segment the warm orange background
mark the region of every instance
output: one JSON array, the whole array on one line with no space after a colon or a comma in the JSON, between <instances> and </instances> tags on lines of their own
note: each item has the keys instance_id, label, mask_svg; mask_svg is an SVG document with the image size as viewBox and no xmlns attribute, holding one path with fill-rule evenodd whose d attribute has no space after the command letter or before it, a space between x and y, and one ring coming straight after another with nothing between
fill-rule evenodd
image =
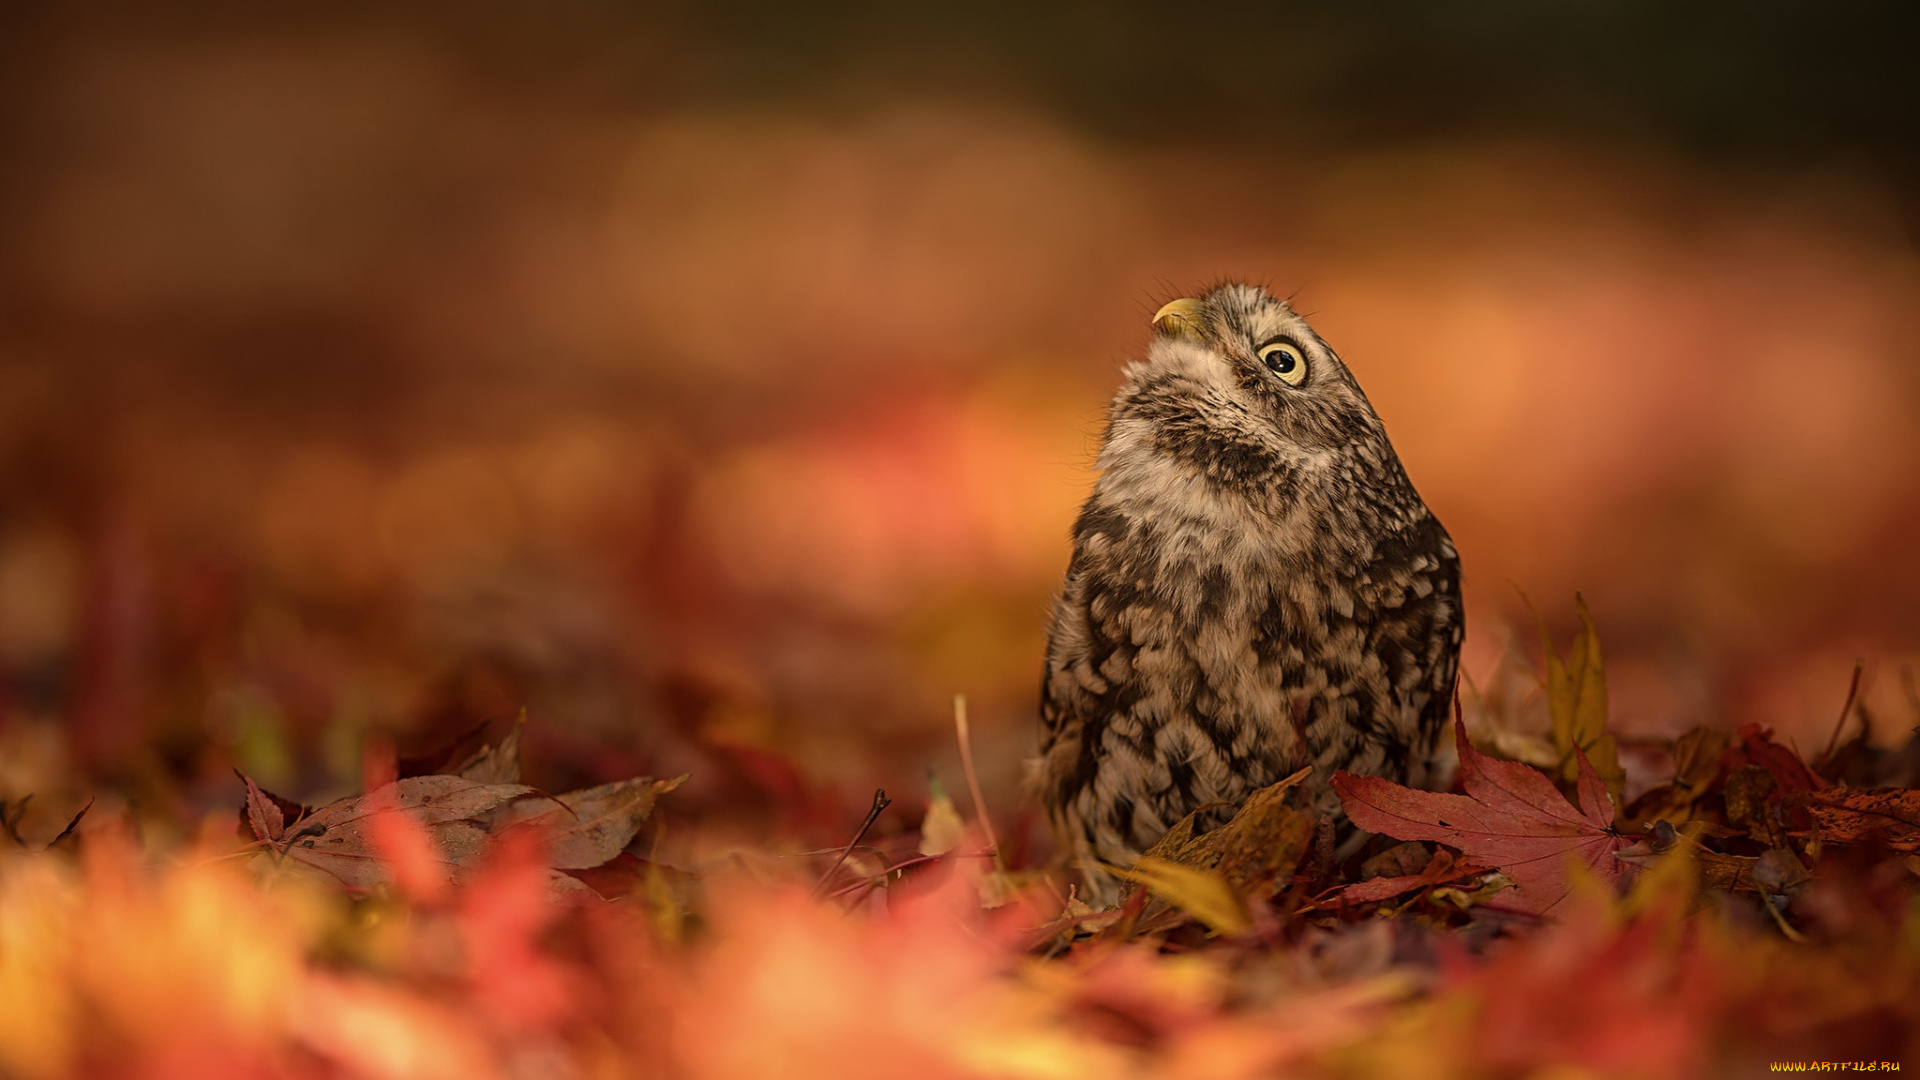
<instances>
[{"instance_id":1,"label":"warm orange background","mask_svg":"<svg viewBox=\"0 0 1920 1080\"><path fill-rule=\"evenodd\" d=\"M1588 597L1608 651L1616 725L1634 731L1764 720L1803 744L1824 742L1859 656L1879 738L1896 741L1920 716L1900 673L1919 656L1920 277L1911 192L1881 158L1838 143L1731 161L1666 140L1550 123L1327 134L1341 117L1103 124L959 51L922 82L888 39L803 87L750 93L764 58L687 14L620 21L585 3L541 23L497 9L264 24L214 5L171 16L15 16L7 46L0 395L0 723L73 733L82 758L109 775L182 779L186 799L228 799L232 764L298 794L351 784L364 732L393 732L404 748L528 707L545 782L692 770L682 806L719 814L765 798L767 811L860 806L875 783L917 796L928 765L957 782L947 701L967 692L992 800L1008 807L1031 733L1044 621L1109 394L1158 302L1226 276L1293 295L1363 380L1419 488L1456 537L1469 574L1468 674L1489 680L1505 650L1534 655L1520 589L1566 634L1576 588Z\"/></svg>"}]
</instances>

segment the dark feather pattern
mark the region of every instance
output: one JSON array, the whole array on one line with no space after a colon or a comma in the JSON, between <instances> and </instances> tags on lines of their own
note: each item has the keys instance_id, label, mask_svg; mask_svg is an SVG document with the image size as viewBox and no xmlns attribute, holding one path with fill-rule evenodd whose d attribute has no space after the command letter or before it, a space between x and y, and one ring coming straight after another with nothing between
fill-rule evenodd
<instances>
[{"instance_id":1,"label":"dark feather pattern","mask_svg":"<svg viewBox=\"0 0 1920 1080\"><path fill-rule=\"evenodd\" d=\"M1074 527L1073 556L1054 612L1042 691L1041 797L1062 847L1080 861L1091 901L1112 901L1118 888L1097 862L1125 865L1189 812L1215 803L1221 821L1251 792L1311 763L1310 797L1319 811L1338 812L1326 780L1337 768L1417 784L1425 780L1449 708L1463 628L1458 559L1450 538L1413 489L1370 403L1340 359L1286 303L1250 286L1225 285L1206 294L1191 317L1158 326L1143 360L1130 365L1112 405L1095 487ZM1278 342L1297 350L1306 368L1297 386L1275 375L1260 354Z\"/></svg>"}]
</instances>

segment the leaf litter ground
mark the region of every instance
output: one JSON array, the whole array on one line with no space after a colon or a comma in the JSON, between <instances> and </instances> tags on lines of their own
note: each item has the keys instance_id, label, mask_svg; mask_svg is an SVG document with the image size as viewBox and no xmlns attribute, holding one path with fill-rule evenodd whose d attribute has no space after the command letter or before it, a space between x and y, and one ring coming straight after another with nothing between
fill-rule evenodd
<instances>
[{"instance_id":1,"label":"leaf litter ground","mask_svg":"<svg viewBox=\"0 0 1920 1080\"><path fill-rule=\"evenodd\" d=\"M1215 1077L1429 1075L1743 1076L1782 1064L1889 1071L1920 1049L1920 806L1912 750L1878 751L1860 733L1808 761L1758 728L1694 731L1656 746L1664 778L1629 797L1606 711L1601 651L1582 604L1582 631L1564 658L1548 645L1549 732L1515 742L1484 709L1454 728L1460 766L1454 791L1416 791L1371 776L1334 779L1360 842L1300 809L1296 776L1255 794L1226 824L1203 832L1190 817L1122 874L1135 885L1116 909L1093 911L1039 867L1008 865L976 803L968 816L936 784L918 832L873 840L849 822L850 841L804 853L738 848L694 867L655 860L644 830L681 780L640 778L554 795L521 783L519 729L464 759L380 764L361 795L304 808L242 776L235 784L239 829L203 827L196 838L136 833L125 815L97 812L44 845L17 836L18 805L0 809L0 1072L10 1076L513 1077Z\"/></svg>"}]
</instances>

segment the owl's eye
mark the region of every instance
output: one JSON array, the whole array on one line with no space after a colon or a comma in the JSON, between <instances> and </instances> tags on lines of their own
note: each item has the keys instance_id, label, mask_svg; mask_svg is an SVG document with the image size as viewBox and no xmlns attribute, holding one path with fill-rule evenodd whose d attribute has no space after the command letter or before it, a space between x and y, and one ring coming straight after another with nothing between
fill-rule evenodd
<instances>
[{"instance_id":1,"label":"owl's eye","mask_svg":"<svg viewBox=\"0 0 1920 1080\"><path fill-rule=\"evenodd\" d=\"M1299 385L1305 380L1307 372L1307 361L1298 348L1286 342L1275 342L1259 349L1259 356L1263 363L1283 381L1290 385Z\"/></svg>"}]
</instances>

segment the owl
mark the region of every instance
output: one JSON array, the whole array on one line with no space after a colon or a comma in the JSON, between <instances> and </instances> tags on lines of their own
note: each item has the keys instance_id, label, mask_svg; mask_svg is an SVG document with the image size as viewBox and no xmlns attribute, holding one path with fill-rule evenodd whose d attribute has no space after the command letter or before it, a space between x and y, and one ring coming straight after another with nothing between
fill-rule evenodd
<instances>
[{"instance_id":1,"label":"owl","mask_svg":"<svg viewBox=\"0 0 1920 1080\"><path fill-rule=\"evenodd\" d=\"M1073 553L1051 620L1042 693L1038 790L1061 848L1079 863L1090 902L1112 903L1119 885L1100 865L1126 865L1186 814L1204 808L1204 825L1221 822L1252 792L1312 765L1305 795L1316 812L1339 815L1328 777L1342 769L1417 785L1426 780L1452 697L1464 621L1455 545L1409 481L1380 421L1350 370L1298 313L1260 288L1228 284L1159 308L1144 358L1129 365L1110 409L1094 486L1073 527Z\"/></svg>"}]
</instances>

